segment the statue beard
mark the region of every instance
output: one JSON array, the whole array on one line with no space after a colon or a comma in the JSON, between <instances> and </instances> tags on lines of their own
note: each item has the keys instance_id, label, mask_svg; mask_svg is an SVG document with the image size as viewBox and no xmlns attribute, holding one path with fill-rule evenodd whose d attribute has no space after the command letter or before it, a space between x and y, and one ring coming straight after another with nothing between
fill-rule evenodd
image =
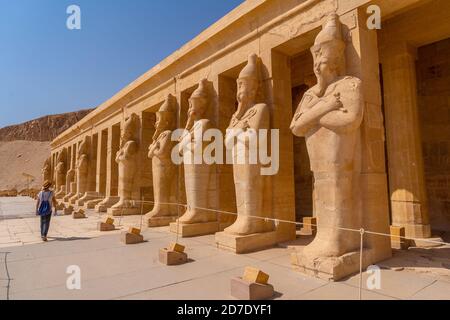
<instances>
[{"instance_id":1,"label":"statue beard","mask_svg":"<svg viewBox=\"0 0 450 320\"><path fill-rule=\"evenodd\" d=\"M185 129L189 131L193 126L195 121L195 113L194 111L190 111L188 117L188 119L186 124Z\"/></svg>"},{"instance_id":2,"label":"statue beard","mask_svg":"<svg viewBox=\"0 0 450 320\"><path fill-rule=\"evenodd\" d=\"M234 115L235 118L240 119L244 114L247 110L250 107L254 104L255 98L246 93L239 93L237 97L238 105L237 110Z\"/></svg>"},{"instance_id":3,"label":"statue beard","mask_svg":"<svg viewBox=\"0 0 450 320\"><path fill-rule=\"evenodd\" d=\"M314 92L316 96L321 97L324 95L328 85L327 84L323 75L321 75L320 71L316 70L315 75L316 73L317 83L315 87Z\"/></svg>"}]
</instances>

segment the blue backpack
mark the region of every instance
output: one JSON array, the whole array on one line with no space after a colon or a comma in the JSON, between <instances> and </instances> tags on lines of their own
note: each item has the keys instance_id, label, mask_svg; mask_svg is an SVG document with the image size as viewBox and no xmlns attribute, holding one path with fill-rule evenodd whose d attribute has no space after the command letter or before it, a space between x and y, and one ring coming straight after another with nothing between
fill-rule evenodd
<instances>
[{"instance_id":1,"label":"blue backpack","mask_svg":"<svg viewBox=\"0 0 450 320\"><path fill-rule=\"evenodd\" d=\"M44 216L52 213L52 209L50 201L50 200L52 196L52 191L43 191L40 196L40 204L38 209L38 213L40 216Z\"/></svg>"}]
</instances>

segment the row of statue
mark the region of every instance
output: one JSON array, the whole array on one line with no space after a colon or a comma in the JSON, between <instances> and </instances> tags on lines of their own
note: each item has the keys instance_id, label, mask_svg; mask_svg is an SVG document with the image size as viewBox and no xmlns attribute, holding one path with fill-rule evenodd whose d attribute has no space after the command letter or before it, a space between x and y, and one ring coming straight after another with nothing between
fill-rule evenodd
<instances>
[{"instance_id":1,"label":"row of statue","mask_svg":"<svg viewBox=\"0 0 450 320\"><path fill-rule=\"evenodd\" d=\"M361 222L361 211L356 209L357 197L355 192L360 171L358 149L364 106L362 95L361 82L358 78L345 75L345 43L342 36L341 25L336 15L331 15L318 35L311 50L314 60L314 71L318 83L305 92L289 127L294 135L305 137L312 170L314 174L314 213L319 223L316 238L304 249L304 255L312 257L336 257L353 250L359 246L359 236L326 227L360 228ZM176 142L171 139L172 131L176 129L177 107L175 97L169 95L157 112L153 140L148 149L148 157L152 159L152 167L154 198L154 207L146 216L150 225L165 225L177 220L177 207L172 205L178 169L170 157ZM237 219L223 231L235 235L247 235L272 231L276 229L271 219L261 219L256 217L273 218L277 215L264 209L264 198L272 195L264 194L266 178L260 174L261 163L248 164L233 164L233 173L237 212ZM246 66L241 71L237 80L237 109L230 121L229 128L245 130L271 129L270 106L257 100L258 93L261 88L260 61L256 55L251 55ZM217 213L206 209L213 208L210 195L212 177L215 173L214 165L185 163L184 168L187 209L176 222L182 224L214 223L218 218ZM120 148L116 157L119 172L118 201L111 207L111 211L133 209L133 184L138 173L140 119L135 113L125 120L122 131ZM62 197L66 189L65 200L80 199L86 192L89 155L88 149L89 137L79 145L77 167L70 170L65 177L64 153L59 154L55 170L56 188ZM209 82L204 78L190 97L186 131L191 133L197 129L206 130L215 126L213 119L207 116L213 98ZM204 144L198 142L186 133L179 141L181 147L204 148ZM45 176L50 174L46 162ZM226 135L225 140L234 138Z\"/></svg>"}]
</instances>

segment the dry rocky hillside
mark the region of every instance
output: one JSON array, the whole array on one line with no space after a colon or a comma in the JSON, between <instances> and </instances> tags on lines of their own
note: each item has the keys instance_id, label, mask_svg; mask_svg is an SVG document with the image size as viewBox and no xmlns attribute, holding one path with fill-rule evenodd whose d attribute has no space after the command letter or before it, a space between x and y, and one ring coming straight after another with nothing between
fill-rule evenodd
<instances>
[{"instance_id":1,"label":"dry rocky hillside","mask_svg":"<svg viewBox=\"0 0 450 320\"><path fill-rule=\"evenodd\" d=\"M93 109L63 114L45 116L22 124L5 127L0 129L0 196L14 195L18 192L24 191L29 187L32 189L39 189L42 183L41 170L45 161L50 155L50 142L59 134L80 120L89 113Z\"/></svg>"},{"instance_id":2,"label":"dry rocky hillside","mask_svg":"<svg viewBox=\"0 0 450 320\"><path fill-rule=\"evenodd\" d=\"M0 141L14 141L18 140L37 141L50 141L87 115L93 109L88 109L75 112L65 113L66 114L50 115L36 119L17 125L8 126L0 129Z\"/></svg>"}]
</instances>

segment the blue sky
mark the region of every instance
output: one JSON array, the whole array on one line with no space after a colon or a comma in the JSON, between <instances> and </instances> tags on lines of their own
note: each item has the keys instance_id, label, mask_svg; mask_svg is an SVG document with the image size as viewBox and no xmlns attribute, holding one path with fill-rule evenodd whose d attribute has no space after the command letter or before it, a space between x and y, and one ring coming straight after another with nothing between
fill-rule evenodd
<instances>
[{"instance_id":1,"label":"blue sky","mask_svg":"<svg viewBox=\"0 0 450 320\"><path fill-rule=\"evenodd\" d=\"M0 127L23 122L45 115L73 111L97 106L112 96L121 89L240 4L244 0L45 0L0 0ZM70 30L66 28L67 6L77 4L81 9L81 30Z\"/></svg>"}]
</instances>

